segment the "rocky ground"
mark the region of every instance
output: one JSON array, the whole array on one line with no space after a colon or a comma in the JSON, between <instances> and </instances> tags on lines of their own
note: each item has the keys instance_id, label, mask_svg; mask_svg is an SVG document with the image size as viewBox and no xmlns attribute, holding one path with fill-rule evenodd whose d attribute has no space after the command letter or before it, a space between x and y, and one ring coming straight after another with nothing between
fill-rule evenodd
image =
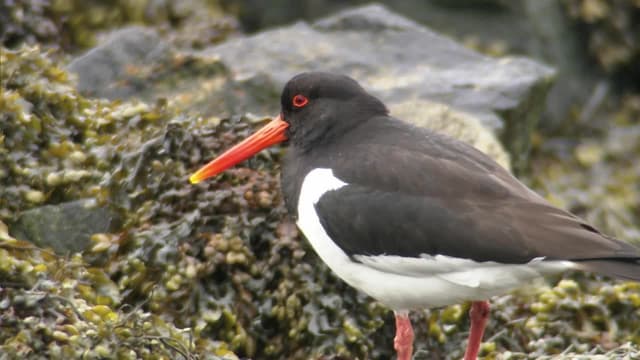
<instances>
[{"instance_id":1,"label":"rocky ground","mask_svg":"<svg viewBox=\"0 0 640 360\"><path fill-rule=\"evenodd\" d=\"M279 192L278 149L273 149L211 181L193 186L186 181L190 172L258 127L278 109L279 90L288 77L302 70L326 69L351 74L382 98L398 116L470 141L499 160L554 203L579 214L604 231L627 241L639 241L640 215L640 98L632 87L611 81L589 96L583 107L569 109L563 120L537 127L539 117L551 113L544 98L552 90L557 72L534 61L517 57L490 58L473 51L379 5L349 10L315 21L244 35L228 9L210 2L189 1L182 7L142 1L116 8L83 7L79 1L23 2L13 6L4 1L1 59L0 131L0 358L291 359L391 359L394 328L392 315L380 305L339 281L318 259L287 216ZM640 285L572 272L540 284L536 289L496 298L481 355L487 359L615 359L640 357ZM467 303L413 314L417 335L415 359L462 357L468 324ZM615 5L600 1L566 2L566 12L589 24L592 6L605 3L611 13L620 16ZM602 62L613 80L634 56ZM107 33L103 30L133 23L144 24ZM590 31L599 35L606 26L602 19Z\"/></svg>"}]
</instances>

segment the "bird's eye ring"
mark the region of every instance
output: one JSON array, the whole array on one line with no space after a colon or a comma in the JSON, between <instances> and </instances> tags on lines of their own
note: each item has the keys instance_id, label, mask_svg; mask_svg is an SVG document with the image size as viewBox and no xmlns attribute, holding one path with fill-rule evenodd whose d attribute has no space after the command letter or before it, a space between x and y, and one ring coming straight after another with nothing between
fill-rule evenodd
<instances>
[{"instance_id":1,"label":"bird's eye ring","mask_svg":"<svg viewBox=\"0 0 640 360\"><path fill-rule=\"evenodd\" d=\"M305 106L309 102L308 98L303 95L299 94L298 94L294 96L292 100L292 103L294 107L301 108Z\"/></svg>"}]
</instances>

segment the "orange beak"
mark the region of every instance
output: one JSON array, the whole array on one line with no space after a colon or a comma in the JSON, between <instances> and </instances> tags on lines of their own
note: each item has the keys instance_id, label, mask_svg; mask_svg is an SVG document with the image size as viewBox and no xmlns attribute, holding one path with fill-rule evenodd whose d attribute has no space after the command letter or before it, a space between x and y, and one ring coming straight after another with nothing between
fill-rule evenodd
<instances>
[{"instance_id":1,"label":"orange beak","mask_svg":"<svg viewBox=\"0 0 640 360\"><path fill-rule=\"evenodd\" d=\"M192 184L198 183L206 179L214 176L234 165L249 158L264 149L268 147L286 140L285 130L288 128L289 124L282 120L280 115L250 136L201 168L198 171L191 175L189 179Z\"/></svg>"}]
</instances>

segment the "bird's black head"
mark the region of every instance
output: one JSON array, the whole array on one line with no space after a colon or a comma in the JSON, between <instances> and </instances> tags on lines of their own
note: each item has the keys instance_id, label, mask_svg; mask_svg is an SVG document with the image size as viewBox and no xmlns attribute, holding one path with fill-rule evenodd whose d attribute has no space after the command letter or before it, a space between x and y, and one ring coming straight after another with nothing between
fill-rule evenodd
<instances>
[{"instance_id":1,"label":"bird's black head","mask_svg":"<svg viewBox=\"0 0 640 360\"><path fill-rule=\"evenodd\" d=\"M315 146L320 142L335 139L356 126L377 115L386 115L388 111L383 103L373 96L369 94L354 80L347 76L321 72L309 72L300 74L292 78L286 85L281 96L281 117L288 123L287 136L291 144L301 150L305 150Z\"/></svg>"},{"instance_id":2,"label":"bird's black head","mask_svg":"<svg viewBox=\"0 0 640 360\"><path fill-rule=\"evenodd\" d=\"M388 114L387 110L383 103L369 94L354 80L346 76L317 72L298 74L286 84L281 97L281 114L252 135L219 156L200 169L189 178L192 183L197 183L218 174L228 168L252 156L264 148L289 140L296 150L305 152L317 146L340 139L345 133L373 117Z\"/></svg>"}]
</instances>

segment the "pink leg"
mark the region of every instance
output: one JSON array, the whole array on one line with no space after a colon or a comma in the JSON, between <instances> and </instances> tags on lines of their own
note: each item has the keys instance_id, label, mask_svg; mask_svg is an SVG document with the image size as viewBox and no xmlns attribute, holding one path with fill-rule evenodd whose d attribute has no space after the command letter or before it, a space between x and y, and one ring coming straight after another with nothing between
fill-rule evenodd
<instances>
[{"instance_id":1,"label":"pink leg","mask_svg":"<svg viewBox=\"0 0 640 360\"><path fill-rule=\"evenodd\" d=\"M397 353L397 360L410 360L412 356L413 348L414 334L408 312L395 312L396 330L396 335L394 339L394 347Z\"/></svg>"},{"instance_id":2,"label":"pink leg","mask_svg":"<svg viewBox=\"0 0 640 360\"><path fill-rule=\"evenodd\" d=\"M479 349L487 321L489 317L490 307L488 301L476 301L472 303L470 311L470 318L471 324L467 347L464 358L464 360L476 360Z\"/></svg>"}]
</instances>

